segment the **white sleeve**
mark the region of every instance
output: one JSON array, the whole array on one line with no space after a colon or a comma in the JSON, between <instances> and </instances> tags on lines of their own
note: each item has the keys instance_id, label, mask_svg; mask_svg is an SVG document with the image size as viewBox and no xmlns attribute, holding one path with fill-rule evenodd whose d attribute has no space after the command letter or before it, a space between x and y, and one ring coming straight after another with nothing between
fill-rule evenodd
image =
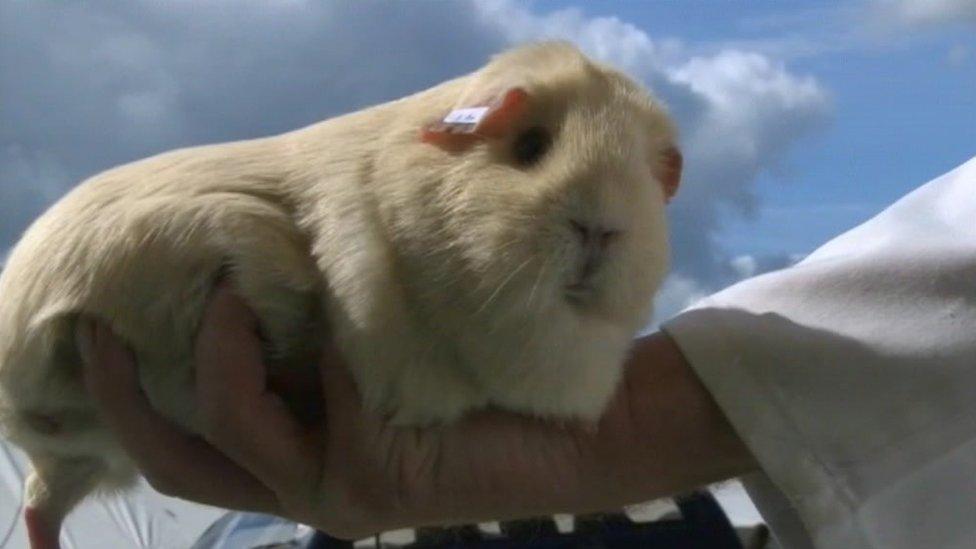
<instances>
[{"instance_id":1,"label":"white sleeve","mask_svg":"<svg viewBox=\"0 0 976 549\"><path fill-rule=\"evenodd\" d=\"M976 158L918 189L871 220L828 243L796 266L740 283L709 298L664 325L761 465L762 472L742 480L784 548L853 549L976 548Z\"/></svg>"}]
</instances>

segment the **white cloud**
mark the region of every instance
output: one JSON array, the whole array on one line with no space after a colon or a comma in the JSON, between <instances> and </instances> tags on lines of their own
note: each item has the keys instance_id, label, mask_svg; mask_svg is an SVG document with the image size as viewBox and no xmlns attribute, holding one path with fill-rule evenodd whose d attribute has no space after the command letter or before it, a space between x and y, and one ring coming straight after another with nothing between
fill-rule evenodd
<instances>
[{"instance_id":1,"label":"white cloud","mask_svg":"<svg viewBox=\"0 0 976 549\"><path fill-rule=\"evenodd\" d=\"M789 143L797 126L803 127L809 118L818 118L826 114L828 100L825 92L813 78L795 76L763 55L735 50L726 50L710 57L694 57L669 73L673 81L684 85L707 101L708 117L697 130L699 136L707 141L700 146L714 149L722 140L728 146L739 147L734 153L751 158ZM779 117L784 114L790 118L781 126ZM738 136L735 140L726 139L732 135Z\"/></svg>"},{"instance_id":2,"label":"white cloud","mask_svg":"<svg viewBox=\"0 0 976 549\"><path fill-rule=\"evenodd\" d=\"M647 75L655 66L659 66L682 49L680 42L674 39L652 41L646 33L635 26L616 17L586 17L579 8L567 8L543 14L536 14L514 0L483 0L476 3L478 12L486 24L495 28L511 43L545 39L563 39L570 40L596 58L612 63L616 66L638 76Z\"/></svg>"},{"instance_id":3,"label":"white cloud","mask_svg":"<svg viewBox=\"0 0 976 549\"><path fill-rule=\"evenodd\" d=\"M729 265L733 272L737 281L742 280L785 268L794 265L804 258L806 254L790 253L782 252L773 254L744 254L736 256L729 260Z\"/></svg>"},{"instance_id":4,"label":"white cloud","mask_svg":"<svg viewBox=\"0 0 976 549\"><path fill-rule=\"evenodd\" d=\"M892 22L910 26L931 26L948 24L965 23L976 24L976 0L875 0L877 13L884 18Z\"/></svg>"},{"instance_id":5,"label":"white cloud","mask_svg":"<svg viewBox=\"0 0 976 549\"><path fill-rule=\"evenodd\" d=\"M750 278L756 274L758 266L755 257L748 255L739 255L730 260L730 265L740 279Z\"/></svg>"},{"instance_id":6,"label":"white cloud","mask_svg":"<svg viewBox=\"0 0 976 549\"><path fill-rule=\"evenodd\" d=\"M654 321L646 330L654 329L661 323L706 297L717 289L715 284L694 276L689 277L676 273L667 278L656 298ZM747 279L794 265L804 258L804 254L788 253L757 255L743 254L727 259L728 275L721 286L730 285Z\"/></svg>"},{"instance_id":7,"label":"white cloud","mask_svg":"<svg viewBox=\"0 0 976 549\"><path fill-rule=\"evenodd\" d=\"M829 55L838 56L851 53L876 55L880 52L895 51L904 48L914 40L935 37L941 39L957 31L963 41L969 40L976 23L976 0L855 0L846 2L820 2L807 5L790 5L788 9L761 10L754 14L745 14L735 18L735 27L748 37L720 43L722 47L764 54L777 59L791 59Z\"/></svg>"},{"instance_id":8,"label":"white cloud","mask_svg":"<svg viewBox=\"0 0 976 549\"><path fill-rule=\"evenodd\" d=\"M701 283L692 278L676 274L667 279L655 299L655 308L654 321L648 329L655 328L659 324L672 317L686 308L706 297L710 292L708 288L703 287Z\"/></svg>"},{"instance_id":9,"label":"white cloud","mask_svg":"<svg viewBox=\"0 0 976 549\"><path fill-rule=\"evenodd\" d=\"M921 37L942 37L957 32L964 36L970 35L976 27L976 0L863 0L848 12L847 23L858 28L859 34L875 47L898 47L910 40Z\"/></svg>"}]
</instances>

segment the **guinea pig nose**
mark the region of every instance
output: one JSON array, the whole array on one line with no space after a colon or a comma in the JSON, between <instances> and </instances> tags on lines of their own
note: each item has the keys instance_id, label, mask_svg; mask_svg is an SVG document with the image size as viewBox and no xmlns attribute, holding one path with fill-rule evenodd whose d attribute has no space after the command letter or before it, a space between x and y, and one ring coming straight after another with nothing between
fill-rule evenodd
<instances>
[{"instance_id":1,"label":"guinea pig nose","mask_svg":"<svg viewBox=\"0 0 976 549\"><path fill-rule=\"evenodd\" d=\"M589 241L591 232L589 228L585 225L575 220L570 220L570 224L576 233L579 238L584 241Z\"/></svg>"},{"instance_id":2,"label":"guinea pig nose","mask_svg":"<svg viewBox=\"0 0 976 549\"><path fill-rule=\"evenodd\" d=\"M603 248L610 243L615 237L619 235L619 231L600 228L587 225L576 220L570 220L570 224L578 236L584 244L596 244Z\"/></svg>"}]
</instances>

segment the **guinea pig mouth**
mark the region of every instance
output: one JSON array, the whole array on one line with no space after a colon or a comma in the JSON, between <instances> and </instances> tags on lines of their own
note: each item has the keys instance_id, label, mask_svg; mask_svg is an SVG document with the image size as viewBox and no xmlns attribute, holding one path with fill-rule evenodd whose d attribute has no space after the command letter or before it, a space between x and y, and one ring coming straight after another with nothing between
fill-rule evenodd
<instances>
[{"instance_id":1,"label":"guinea pig mouth","mask_svg":"<svg viewBox=\"0 0 976 549\"><path fill-rule=\"evenodd\" d=\"M595 287L591 279L579 279L565 286L565 297L572 305L582 306L589 302L593 297L595 293Z\"/></svg>"},{"instance_id":2,"label":"guinea pig mouth","mask_svg":"<svg viewBox=\"0 0 976 549\"><path fill-rule=\"evenodd\" d=\"M579 265L577 270L573 275L568 284L564 287L566 297L573 305L584 305L591 302L596 298L599 286L598 283L600 267L602 262L600 255L593 255L587 257L583 263Z\"/></svg>"}]
</instances>

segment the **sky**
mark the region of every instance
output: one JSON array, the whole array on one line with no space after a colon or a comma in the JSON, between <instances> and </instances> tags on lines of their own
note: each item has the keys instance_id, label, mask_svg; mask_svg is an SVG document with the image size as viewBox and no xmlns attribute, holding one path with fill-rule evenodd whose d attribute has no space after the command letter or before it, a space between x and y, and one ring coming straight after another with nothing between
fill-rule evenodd
<instances>
[{"instance_id":1,"label":"sky","mask_svg":"<svg viewBox=\"0 0 976 549\"><path fill-rule=\"evenodd\" d=\"M420 90L482 66L492 54L525 41L556 37L572 41L593 57L620 67L644 84L669 107L678 124L686 160L685 180L670 212L674 269L658 299L658 320L737 280L791 264L832 237L872 217L905 193L976 155L976 0L851 0L846 2L586 1L335 2L311 0L117 1L59 2L11 0L0 3L0 261L31 221L80 180L112 166L173 148L275 134Z\"/></svg>"}]
</instances>

